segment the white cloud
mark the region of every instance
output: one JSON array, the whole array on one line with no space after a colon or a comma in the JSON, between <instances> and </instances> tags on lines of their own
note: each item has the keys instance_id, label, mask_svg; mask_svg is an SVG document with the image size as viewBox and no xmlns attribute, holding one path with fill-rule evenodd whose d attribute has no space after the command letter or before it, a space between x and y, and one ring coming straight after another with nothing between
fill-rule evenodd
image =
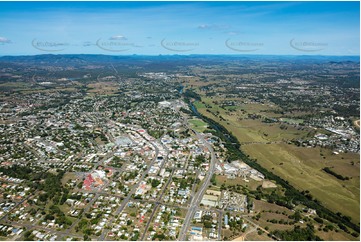
<instances>
[{"instance_id":1,"label":"white cloud","mask_svg":"<svg viewBox=\"0 0 361 242\"><path fill-rule=\"evenodd\" d=\"M4 37L0 37L0 44L7 44L11 43L11 40L8 39Z\"/></svg>"},{"instance_id":2,"label":"white cloud","mask_svg":"<svg viewBox=\"0 0 361 242\"><path fill-rule=\"evenodd\" d=\"M127 40L127 38L121 35L115 35L117 36L113 36L108 39L110 40Z\"/></svg>"},{"instance_id":3,"label":"white cloud","mask_svg":"<svg viewBox=\"0 0 361 242\"><path fill-rule=\"evenodd\" d=\"M202 24L198 26L198 29L205 30L222 30L229 29L229 26L227 25L217 25L211 24L213 25L206 24Z\"/></svg>"},{"instance_id":4,"label":"white cloud","mask_svg":"<svg viewBox=\"0 0 361 242\"><path fill-rule=\"evenodd\" d=\"M200 25L197 27L200 29L206 29L210 27L210 25L204 24Z\"/></svg>"}]
</instances>

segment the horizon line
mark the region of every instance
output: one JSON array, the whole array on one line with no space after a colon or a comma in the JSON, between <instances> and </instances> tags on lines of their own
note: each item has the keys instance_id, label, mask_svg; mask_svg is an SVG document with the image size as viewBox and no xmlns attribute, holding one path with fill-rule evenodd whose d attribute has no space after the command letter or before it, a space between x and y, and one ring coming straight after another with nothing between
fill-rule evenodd
<instances>
[{"instance_id":1,"label":"horizon line","mask_svg":"<svg viewBox=\"0 0 361 242\"><path fill-rule=\"evenodd\" d=\"M96 54L72 53L56 54L49 53L45 54L34 54L4 55L0 55L0 57L21 57L42 56L46 56L44 55L53 56L78 55L91 55L112 56L122 57L137 56L147 56L151 57L168 56L291 56L318 57L359 57L359 59L361 55L345 55L323 54L319 55L315 54L298 54L300 55L294 54L248 54L250 53L244 54L191 54L126 54L122 55L110 54Z\"/></svg>"}]
</instances>

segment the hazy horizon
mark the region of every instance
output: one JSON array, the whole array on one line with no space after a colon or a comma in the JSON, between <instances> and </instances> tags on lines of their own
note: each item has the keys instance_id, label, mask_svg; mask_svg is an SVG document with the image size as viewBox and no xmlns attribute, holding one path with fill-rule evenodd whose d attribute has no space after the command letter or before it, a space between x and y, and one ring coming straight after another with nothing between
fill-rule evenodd
<instances>
[{"instance_id":1,"label":"hazy horizon","mask_svg":"<svg viewBox=\"0 0 361 242\"><path fill-rule=\"evenodd\" d=\"M315 54L311 55L303 54L296 55L298 54L205 54L167 54L120 54L94 53L62 53L39 53L37 54L26 54L10 55L12 54L6 55L0 55L0 57L21 57L44 56L57 56L78 55L83 56L90 55L96 55L116 57L139 57L143 56L148 57L158 57L165 56L173 57L171 56L177 57L177 56L181 57L194 56L213 56L246 57L315 57L313 58L322 57L347 57L360 58L360 55L319 55Z\"/></svg>"}]
</instances>

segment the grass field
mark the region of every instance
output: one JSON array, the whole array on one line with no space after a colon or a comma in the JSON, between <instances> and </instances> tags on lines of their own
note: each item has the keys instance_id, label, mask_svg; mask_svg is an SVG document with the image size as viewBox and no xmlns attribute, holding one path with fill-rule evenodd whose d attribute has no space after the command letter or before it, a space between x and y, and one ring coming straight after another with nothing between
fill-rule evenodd
<instances>
[{"instance_id":1,"label":"grass field","mask_svg":"<svg viewBox=\"0 0 361 242\"><path fill-rule=\"evenodd\" d=\"M300 119L295 119L285 118L281 118L281 121L292 124L301 124L305 121L304 120Z\"/></svg>"},{"instance_id":2,"label":"grass field","mask_svg":"<svg viewBox=\"0 0 361 242\"><path fill-rule=\"evenodd\" d=\"M52 85L48 87L31 83L32 82L8 82L4 83L0 83L0 89L2 92L5 91L20 92L24 94L39 93L49 93L65 91L70 92L74 92L77 90L76 87L69 87L59 86L58 83L54 82L53 85Z\"/></svg>"},{"instance_id":3,"label":"grass field","mask_svg":"<svg viewBox=\"0 0 361 242\"><path fill-rule=\"evenodd\" d=\"M290 214L292 213L288 208L277 205L273 203L269 203L265 201L259 200L254 200L254 205L255 209L253 210L257 213L258 212L262 212L264 210L268 211L269 210L283 212L287 212L285 213Z\"/></svg>"},{"instance_id":4,"label":"grass field","mask_svg":"<svg viewBox=\"0 0 361 242\"><path fill-rule=\"evenodd\" d=\"M351 217L353 222L359 223L360 203L360 159L358 154L341 154L336 156L331 154L331 150L316 148L307 148L288 145L285 141L295 138L303 138L313 136L315 131L305 127L298 127L293 124L283 124L282 128L280 123L265 123L258 119L249 119L248 114L256 114L265 116L278 108L270 104L265 104L243 103L239 105L231 111L222 108L218 105L223 101L228 99L220 97L211 98L202 96L202 102L196 102L196 106L199 112L221 124L235 136L242 145L242 151L254 158L264 167L284 179L289 181L293 186L300 190L309 190L312 196L317 199L328 208L334 211L339 212ZM321 170L326 166L330 167L338 174L353 178L347 181L342 181ZM283 120L292 123L302 123L303 120L297 118L291 119L286 119Z\"/></svg>"},{"instance_id":5,"label":"grass field","mask_svg":"<svg viewBox=\"0 0 361 242\"><path fill-rule=\"evenodd\" d=\"M357 238L354 237L349 234L346 233L342 231L337 232L333 231L331 231L325 232L321 230L321 231L316 230L315 234L321 238L322 239L326 241L357 241Z\"/></svg>"},{"instance_id":6,"label":"grass field","mask_svg":"<svg viewBox=\"0 0 361 242\"><path fill-rule=\"evenodd\" d=\"M268 231L281 230L291 230L293 229L293 225L287 224L283 224L267 222L267 220L270 220L275 219L278 221L282 219L285 221L291 221L293 220L288 218L288 216L295 213L289 209L286 208L275 204L260 200L254 200L254 214L256 214L260 213L261 215L258 221L253 219L251 220L254 222L258 224L263 228L268 227ZM300 223L295 223L300 226L303 227L306 225Z\"/></svg>"},{"instance_id":7,"label":"grass field","mask_svg":"<svg viewBox=\"0 0 361 242\"><path fill-rule=\"evenodd\" d=\"M293 145L283 144L253 144L251 145L243 146L242 149L245 153L258 160L258 163L267 169L272 171L277 175L289 181L295 187L300 190L309 190L312 196L319 200L323 204L334 211L338 211L346 215L351 217L354 222L359 222L360 205L360 177L359 168L360 170L359 158L357 154L343 154L336 156L331 154L331 151L318 148L313 148L297 147ZM342 181L328 174L321 169L329 165L336 172L344 176L353 177L347 181ZM326 158L324 159L319 155L322 153ZM354 165L350 164L353 160Z\"/></svg>"},{"instance_id":8,"label":"grass field","mask_svg":"<svg viewBox=\"0 0 361 242\"><path fill-rule=\"evenodd\" d=\"M72 173L66 173L62 179L62 184L64 185L68 182L66 181L73 180L80 180L78 181L82 180L78 177L77 176L76 174L71 172Z\"/></svg>"},{"instance_id":9,"label":"grass field","mask_svg":"<svg viewBox=\"0 0 361 242\"><path fill-rule=\"evenodd\" d=\"M194 103L194 105L197 109L206 108L205 104L204 104L201 102L198 101Z\"/></svg>"},{"instance_id":10,"label":"grass field","mask_svg":"<svg viewBox=\"0 0 361 242\"><path fill-rule=\"evenodd\" d=\"M224 108L228 110L233 111L237 110L239 108L236 106L225 106Z\"/></svg>"},{"instance_id":11,"label":"grass field","mask_svg":"<svg viewBox=\"0 0 361 242\"><path fill-rule=\"evenodd\" d=\"M291 126L286 129L288 130L282 130L281 125L277 123L271 124L263 123L259 120L244 119L246 120L241 120L237 122L230 122L230 124L224 124L229 131L238 138L240 142L270 142L281 141L285 139L291 139L299 137L306 137L308 132L303 130L299 130Z\"/></svg>"},{"instance_id":12,"label":"grass field","mask_svg":"<svg viewBox=\"0 0 361 242\"><path fill-rule=\"evenodd\" d=\"M99 82L95 83L92 83L87 85L88 89L89 87L88 93L91 95L107 95L116 94L114 93L118 92L119 86L117 83L113 82Z\"/></svg>"},{"instance_id":13,"label":"grass field","mask_svg":"<svg viewBox=\"0 0 361 242\"><path fill-rule=\"evenodd\" d=\"M259 235L257 231L254 231L254 232L247 234L244 239L246 241L273 241L273 239L272 239L268 236L266 235L268 234L264 233L260 235Z\"/></svg>"},{"instance_id":14,"label":"grass field","mask_svg":"<svg viewBox=\"0 0 361 242\"><path fill-rule=\"evenodd\" d=\"M198 132L204 132L207 128L208 126L206 125L208 124L203 121L199 119L191 119L187 121L191 124L192 128Z\"/></svg>"},{"instance_id":15,"label":"grass field","mask_svg":"<svg viewBox=\"0 0 361 242\"><path fill-rule=\"evenodd\" d=\"M271 105L251 104L243 104L236 108L232 105L232 110L237 110L233 112L230 112L213 103L214 101L218 103L221 99L202 98L204 104L201 102L195 102L195 106L200 113L213 119L228 129L241 143L246 142L274 142L281 141L285 139L290 139L310 136L313 131L307 128L297 127L294 125L283 125L279 123L264 123L258 119L251 119L246 115L251 114L262 113L262 110L272 110L275 108ZM212 112L207 111L206 105L207 105L212 107L207 109ZM287 127L282 129L283 126Z\"/></svg>"}]
</instances>

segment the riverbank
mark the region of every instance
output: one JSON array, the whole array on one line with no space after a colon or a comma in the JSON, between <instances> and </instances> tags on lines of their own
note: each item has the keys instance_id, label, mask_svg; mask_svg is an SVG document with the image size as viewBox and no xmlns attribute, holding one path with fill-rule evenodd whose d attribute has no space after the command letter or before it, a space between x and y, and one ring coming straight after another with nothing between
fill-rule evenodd
<instances>
[{"instance_id":1,"label":"riverbank","mask_svg":"<svg viewBox=\"0 0 361 242\"><path fill-rule=\"evenodd\" d=\"M209 126L215 130L214 134L220 138L224 143L225 147L228 149L228 153L229 160L233 160L240 159L249 165L253 168L259 171L265 175L266 179L272 180L286 189L285 194L285 198L279 198L282 200L276 202L283 204L290 207L294 205L291 204L296 204L301 203L308 207L316 210L319 216L337 224L346 231L347 229L342 225L346 225L356 231L359 231L359 226L352 222L346 217L338 213L333 212L329 209L325 207L317 200L313 200L313 198L301 192L304 189L298 190L287 181L275 174L266 169L257 162L249 157L249 156L239 149L240 148L240 144L237 138L230 133L224 126L212 119L200 113L192 102L189 102L190 109L191 109L195 116L204 120Z\"/></svg>"}]
</instances>

